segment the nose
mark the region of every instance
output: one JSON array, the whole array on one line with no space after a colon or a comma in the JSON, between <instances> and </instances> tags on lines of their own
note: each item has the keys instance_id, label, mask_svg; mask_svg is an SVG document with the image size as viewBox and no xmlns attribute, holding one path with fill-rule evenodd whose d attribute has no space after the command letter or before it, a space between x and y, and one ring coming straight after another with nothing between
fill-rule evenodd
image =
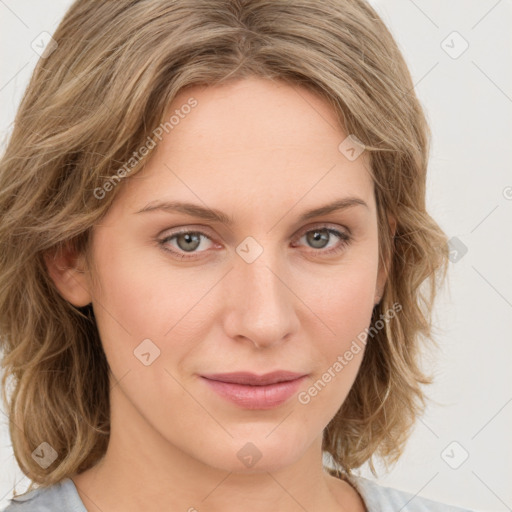
<instances>
[{"instance_id":1,"label":"nose","mask_svg":"<svg viewBox=\"0 0 512 512\"><path fill-rule=\"evenodd\" d=\"M225 312L224 328L227 335L233 339L244 340L258 348L270 347L283 343L299 329L299 319L296 313L296 307L299 300L294 294L291 275L282 262L278 261L278 256L272 256L270 249L264 249L262 254L251 264L235 254L234 267L226 278L225 289L227 306Z\"/></svg>"}]
</instances>

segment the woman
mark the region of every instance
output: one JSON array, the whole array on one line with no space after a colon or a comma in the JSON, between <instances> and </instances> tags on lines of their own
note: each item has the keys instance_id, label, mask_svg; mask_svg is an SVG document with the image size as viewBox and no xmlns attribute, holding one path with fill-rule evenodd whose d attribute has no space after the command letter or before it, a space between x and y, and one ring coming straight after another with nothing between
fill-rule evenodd
<instances>
[{"instance_id":1,"label":"woman","mask_svg":"<svg viewBox=\"0 0 512 512\"><path fill-rule=\"evenodd\" d=\"M15 455L20 468L39 487L13 499L5 511L66 510L88 511L181 510L377 511L462 510L371 482L352 471L377 456L390 464L398 459L411 428L426 403L422 385L431 381L420 369L421 343L430 338L430 315L439 279L444 277L448 260L446 236L424 208L429 131L403 58L383 22L365 1L161 0L101 2L78 0L70 7L36 69L20 107L0 169L0 241L4 247L0 267L0 324L4 370L3 389ZM419 292L423 283L431 285L428 297ZM8 378L14 383L11 397L6 394Z\"/></svg>"}]
</instances>

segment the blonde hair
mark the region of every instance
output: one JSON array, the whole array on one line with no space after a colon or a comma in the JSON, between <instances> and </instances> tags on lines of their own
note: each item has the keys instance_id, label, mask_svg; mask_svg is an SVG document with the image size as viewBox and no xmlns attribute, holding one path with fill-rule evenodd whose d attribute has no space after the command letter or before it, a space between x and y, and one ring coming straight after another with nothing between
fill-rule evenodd
<instances>
[{"instance_id":1,"label":"blonde hair","mask_svg":"<svg viewBox=\"0 0 512 512\"><path fill-rule=\"evenodd\" d=\"M367 461L378 455L388 463L398 460L416 417L423 412L426 403L422 385L432 381L420 368L421 347L433 341L431 315L438 281L445 278L448 258L447 237L426 211L425 201L430 132L407 66L392 36L375 11L363 0L175 0L121 0L113 1L77 0L69 9L53 36L59 47L39 60L19 108L12 133L0 163L0 346L3 351L2 395L9 415L9 429L15 456L22 471L32 480L45 487L91 467L104 455L109 439L109 370L91 307L77 308L62 298L48 274L42 255L70 244L87 255L91 228L107 211L124 183L115 185L99 200L97 194L163 122L172 99L184 88L198 84L216 85L253 76L279 80L314 91L331 105L346 133L355 135L369 151L378 213L380 263L387 263L388 279L381 302L374 309L371 323L372 331L357 378L340 410L325 429L323 448L347 474ZM57 460L44 470L30 454L44 441L57 452ZM395 303L402 309L380 329L373 327ZM141 169L147 157L136 162L129 172L132 177ZM395 237L390 230L388 214L397 220Z\"/></svg>"}]
</instances>

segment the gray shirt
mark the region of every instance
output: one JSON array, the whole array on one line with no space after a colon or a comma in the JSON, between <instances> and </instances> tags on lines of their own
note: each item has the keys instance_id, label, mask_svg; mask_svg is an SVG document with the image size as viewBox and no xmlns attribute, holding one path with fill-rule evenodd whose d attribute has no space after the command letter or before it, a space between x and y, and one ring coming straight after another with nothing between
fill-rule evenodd
<instances>
[{"instance_id":1,"label":"gray shirt","mask_svg":"<svg viewBox=\"0 0 512 512\"><path fill-rule=\"evenodd\" d=\"M348 479L358 491L366 505L368 512L473 512L469 510L453 506L424 498L396 489L383 486L371 480L358 476L352 476ZM81 500L74 483L69 477L59 483L45 488L37 488L28 493L11 498L10 503L2 512L88 512Z\"/></svg>"}]
</instances>

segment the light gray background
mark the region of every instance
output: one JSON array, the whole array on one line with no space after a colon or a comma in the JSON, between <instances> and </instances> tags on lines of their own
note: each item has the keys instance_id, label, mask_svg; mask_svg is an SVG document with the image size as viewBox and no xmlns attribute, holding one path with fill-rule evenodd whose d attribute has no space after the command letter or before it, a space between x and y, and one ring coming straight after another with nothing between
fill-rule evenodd
<instances>
[{"instance_id":1,"label":"light gray background","mask_svg":"<svg viewBox=\"0 0 512 512\"><path fill-rule=\"evenodd\" d=\"M427 202L430 212L450 237L457 237L468 252L450 264L449 285L440 296L436 311L437 337L442 348L437 358L428 364L435 370L436 381L428 393L434 401L417 425L401 460L388 475L380 466L380 483L433 499L481 511L512 511L512 444L510 440L512 421L512 379L510 370L512 351L512 171L512 81L511 0L371 0L398 41L412 72L416 90L427 112L433 135ZM53 32L71 1L0 0L0 136L3 144L10 131L18 103L38 58L30 45L42 31ZM16 465L6 427L7 417L0 409L0 509L6 506L15 483L18 493L27 488L28 482ZM468 49L455 59L464 44L462 37L469 45ZM372 479L366 466L360 473Z\"/></svg>"}]
</instances>

